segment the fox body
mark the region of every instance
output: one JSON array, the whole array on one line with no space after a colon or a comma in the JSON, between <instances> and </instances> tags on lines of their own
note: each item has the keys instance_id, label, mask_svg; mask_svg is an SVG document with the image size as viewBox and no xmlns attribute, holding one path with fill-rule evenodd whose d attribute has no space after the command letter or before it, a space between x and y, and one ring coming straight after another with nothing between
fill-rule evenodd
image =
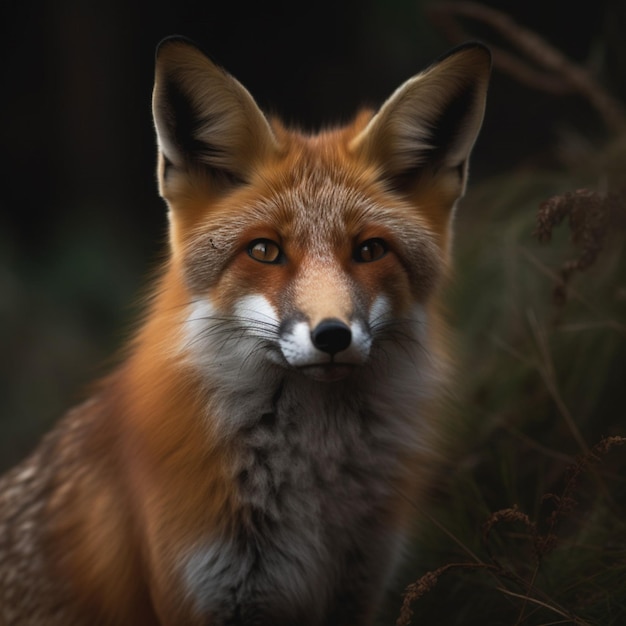
<instances>
[{"instance_id":1,"label":"fox body","mask_svg":"<svg viewBox=\"0 0 626 626\"><path fill-rule=\"evenodd\" d=\"M400 87L377 112L362 112L350 126L306 136L265 117L247 91L191 44L175 37L161 44L157 56L153 109L159 149L158 184L170 210L170 253L141 326L119 367L99 385L91 399L68 414L27 460L0 480L0 623L4 626L173 625L371 625L383 589L397 562L413 516L436 465L442 428L434 409L447 368L437 301L439 284L449 265L450 225L456 202L465 189L468 158L482 120L490 65L489 54L479 43L461 47Z\"/></svg>"}]
</instances>

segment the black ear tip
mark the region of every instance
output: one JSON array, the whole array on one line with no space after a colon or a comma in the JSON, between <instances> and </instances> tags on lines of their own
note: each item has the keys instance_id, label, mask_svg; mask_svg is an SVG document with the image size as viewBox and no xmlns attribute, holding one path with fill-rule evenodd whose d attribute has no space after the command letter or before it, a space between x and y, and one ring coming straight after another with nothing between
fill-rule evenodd
<instances>
[{"instance_id":1,"label":"black ear tip","mask_svg":"<svg viewBox=\"0 0 626 626\"><path fill-rule=\"evenodd\" d=\"M465 44L465 48L474 50L479 53L487 59L491 66L492 60L492 53L490 48L485 44L479 41L472 41Z\"/></svg>"},{"instance_id":2,"label":"black ear tip","mask_svg":"<svg viewBox=\"0 0 626 626\"><path fill-rule=\"evenodd\" d=\"M166 37L160 40L156 47L155 54L155 59L159 57L160 54L171 45L178 45L182 44L186 46L192 47L202 52L201 48L192 40L184 36L175 34Z\"/></svg>"},{"instance_id":3,"label":"black ear tip","mask_svg":"<svg viewBox=\"0 0 626 626\"><path fill-rule=\"evenodd\" d=\"M181 35L172 35L162 39L157 45L155 53L155 62L158 61L159 57L170 48L175 55L175 48L182 49L186 49L187 52L194 51L200 55L210 60L215 65L221 67L220 63L201 46L191 39Z\"/></svg>"},{"instance_id":4,"label":"black ear tip","mask_svg":"<svg viewBox=\"0 0 626 626\"><path fill-rule=\"evenodd\" d=\"M453 48L442 55L435 61L435 64L439 63L454 55L461 53L474 51L479 56L483 56L485 61L490 67L492 62L492 54L490 48L480 41L468 41Z\"/></svg>"}]
</instances>

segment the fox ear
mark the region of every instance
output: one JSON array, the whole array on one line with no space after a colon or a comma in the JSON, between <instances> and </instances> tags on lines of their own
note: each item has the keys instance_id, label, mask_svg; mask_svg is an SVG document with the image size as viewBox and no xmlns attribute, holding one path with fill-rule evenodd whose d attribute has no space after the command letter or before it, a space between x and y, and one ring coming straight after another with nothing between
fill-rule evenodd
<instances>
[{"instance_id":1,"label":"fox ear","mask_svg":"<svg viewBox=\"0 0 626 626\"><path fill-rule=\"evenodd\" d=\"M167 196L177 173L189 174L193 172L206 171L215 183L226 184L246 180L254 163L275 146L275 140L268 122L247 90L231 76L219 68L193 44L183 38L173 37L162 41L157 50L153 104L153 113L160 155L159 180L162 195Z\"/></svg>"},{"instance_id":2,"label":"fox ear","mask_svg":"<svg viewBox=\"0 0 626 626\"><path fill-rule=\"evenodd\" d=\"M424 72L410 79L397 89L354 140L351 147L377 165L389 186L400 191L409 190L423 171L428 170L435 174L452 174L456 198L463 193L469 156L482 123L491 64L491 54L483 44L471 43L455 49Z\"/></svg>"}]
</instances>

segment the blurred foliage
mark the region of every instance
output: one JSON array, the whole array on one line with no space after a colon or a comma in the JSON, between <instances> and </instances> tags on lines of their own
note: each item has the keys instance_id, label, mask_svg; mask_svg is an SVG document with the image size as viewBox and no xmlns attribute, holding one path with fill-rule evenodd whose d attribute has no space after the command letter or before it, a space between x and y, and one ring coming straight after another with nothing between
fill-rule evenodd
<instances>
[{"instance_id":1,"label":"blurred foliage","mask_svg":"<svg viewBox=\"0 0 626 626\"><path fill-rule=\"evenodd\" d=\"M621 139L591 152L577 164L546 171L521 170L476 184L463 202L457 221L456 270L449 301L459 346L452 433L448 482L435 497L435 508L420 537L413 571L420 597L413 602L414 619L403 623L459 625L486 624L592 624L602 626L626 624L626 444L626 400L626 197L622 195L594 263L583 271L573 272L566 286L560 273L564 264L581 257L581 221L567 218L553 229L551 242L538 243L536 235L538 212L545 218L550 196L583 187L600 191L591 198L613 198L608 191L624 192L622 172L626 162L626 141ZM578 195L563 196L569 206ZM492 528L486 540L485 524Z\"/></svg>"},{"instance_id":2,"label":"blurred foliage","mask_svg":"<svg viewBox=\"0 0 626 626\"><path fill-rule=\"evenodd\" d=\"M92 236L86 238L80 224L76 224L58 239L49 264L43 264L31 259L19 258L13 242L0 235L0 342L5 358L0 361L0 395L2 402L0 449L0 466L6 467L22 458L33 446L38 436L69 408L68 403L76 403L88 392L87 385L107 370L111 356L122 342L123 335L120 330L129 328L131 319L136 316L140 280L136 268L141 266L125 237L116 236L114 224L103 224L97 229L91 220Z\"/></svg>"}]
</instances>

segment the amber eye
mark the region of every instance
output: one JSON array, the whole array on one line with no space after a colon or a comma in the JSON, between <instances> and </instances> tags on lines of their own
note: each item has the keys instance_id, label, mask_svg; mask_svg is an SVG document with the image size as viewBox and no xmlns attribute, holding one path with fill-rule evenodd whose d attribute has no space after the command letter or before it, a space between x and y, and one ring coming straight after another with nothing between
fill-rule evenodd
<instances>
[{"instance_id":1,"label":"amber eye","mask_svg":"<svg viewBox=\"0 0 626 626\"><path fill-rule=\"evenodd\" d=\"M259 262L271 264L277 264L282 262L283 258L283 254L278 244L268 239L257 239L250 243L247 250L250 257Z\"/></svg>"},{"instance_id":2,"label":"amber eye","mask_svg":"<svg viewBox=\"0 0 626 626\"><path fill-rule=\"evenodd\" d=\"M376 261L383 257L387 253L388 249L386 242L379 238L373 238L365 241L358 245L354 250L353 257L356 262L364 263Z\"/></svg>"}]
</instances>

